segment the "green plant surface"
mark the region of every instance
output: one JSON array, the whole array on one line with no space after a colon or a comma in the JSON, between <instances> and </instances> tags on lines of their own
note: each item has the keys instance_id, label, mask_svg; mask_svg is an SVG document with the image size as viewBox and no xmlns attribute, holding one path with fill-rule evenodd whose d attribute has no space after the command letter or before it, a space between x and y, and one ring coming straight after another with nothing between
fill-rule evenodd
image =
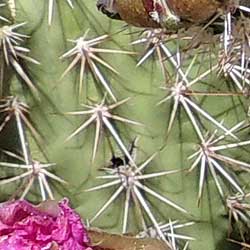
<instances>
[{"instance_id":1,"label":"green plant surface","mask_svg":"<svg viewBox=\"0 0 250 250\"><path fill-rule=\"evenodd\" d=\"M228 195L234 195L238 192L223 178L222 186L225 191L224 199L220 196L210 172L206 173L202 195L198 206L199 179L200 175L200 164L191 171L187 171L195 160L187 158L198 150L201 141L183 107L178 108L169 133L168 126L173 106L173 99L159 104L166 96L167 91L161 88L174 86L176 79L176 69L167 57L160 63L156 56L148 58L142 66L136 66L145 49L143 44L132 45L132 42L140 38L142 28L126 27L124 22L109 19L97 10L95 1L87 0L72 0L74 8L70 7L66 0L55 1L52 23L48 26L48 1L16 0L17 17L14 23L26 23L17 31L30 37L21 45L30 49L29 56L39 61L40 66L23 60L22 65L38 91L38 95L34 94L13 68L6 67L0 72L3 86L2 98L12 95L26 102L30 108L30 118L41 135L41 142L37 142L30 130L24 125L29 145L29 156L42 162L57 163L50 168L52 173L66 181L66 183L48 179L55 198L68 197L72 204L85 220L91 219L115 190L115 186L91 192L85 190L110 180L102 180L95 178L104 174L102 168L111 165L112 153L122 158L124 154L106 127L102 129L95 159L92 161L94 141L96 130L94 123L69 140L66 139L89 117L88 115L76 116L67 113L86 109L82 104L100 103L106 97L105 102L109 105L115 103L111 96L107 93L98 79L94 79L89 68L85 71L81 94L79 94L80 63L62 78L62 75L74 58L60 58L75 45L68 40L74 40L88 32L86 38L90 39L106 34L110 35L97 47L132 52L127 54L113 53L101 53L97 54L120 73L116 74L106 67L100 66L101 71L108 80L118 102L129 97L127 102L110 112L142 124L135 125L117 121L111 122L128 150L134 138L138 138L135 163L139 166L153 154L157 153L142 173L148 174L162 171L181 170L177 173L146 180L143 183L185 209L189 213L182 213L144 192L143 196L150 202L153 213L159 222L167 223L171 220L178 220L182 223L191 221L196 223L177 232L195 238L190 241L189 249L224 250L235 249L239 246L227 241L230 223L225 201ZM215 93L210 95L189 95L192 100L228 129L245 119L246 129L234 132L238 140L227 135L218 145L249 141L248 116L248 100L231 80L215 70L197 82L191 89L195 92ZM183 49L189 42L177 39L167 44L174 56L180 44L181 67L184 72L193 64L186 76L190 81L210 69L218 60L218 45L211 44L211 51L201 53L202 46L188 50ZM123 192L91 226L98 227L110 232L122 233L122 225L125 194ZM18 129L13 118L0 133L1 149L22 154L22 146L19 140ZM234 164L221 163L233 178L237 178L240 187L247 193L249 189L248 172ZM20 196L26 184L19 180L0 186L1 200L6 200L15 195ZM248 145L231 149L223 150L219 153L248 164L249 160ZM142 230L142 226L132 202L130 206L128 233L135 234ZM203 117L199 116L201 124L200 129L206 139L217 129L216 137L226 133ZM1 163L0 173L2 179L19 175L23 170L4 167ZM41 201L39 186L36 181L26 198L34 202ZM13 158L3 152L1 162L13 162ZM168 72L168 79L164 78L160 66L163 62ZM7 5L3 9L3 14L11 20ZM144 212L147 225L153 225ZM239 234L236 228L235 235L239 240ZM5 64L3 54L0 63ZM15 192L22 185L21 192ZM228 93L221 96L217 93Z\"/></svg>"}]
</instances>

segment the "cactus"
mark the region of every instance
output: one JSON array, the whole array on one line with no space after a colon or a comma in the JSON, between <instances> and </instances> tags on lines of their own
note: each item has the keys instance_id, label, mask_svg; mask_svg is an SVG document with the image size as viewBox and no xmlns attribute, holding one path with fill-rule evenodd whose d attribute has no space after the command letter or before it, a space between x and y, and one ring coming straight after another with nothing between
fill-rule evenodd
<instances>
[{"instance_id":1,"label":"cactus","mask_svg":"<svg viewBox=\"0 0 250 250\"><path fill-rule=\"evenodd\" d=\"M7 0L0 4L0 85L0 146L1 150L0 171L0 196L2 202L11 199L27 199L35 203L49 199L69 198L73 206L88 223L91 235L95 235L94 227L102 228L111 240L96 239L97 249L156 249L190 249L223 250L249 248L249 171L250 167L249 152L249 94L250 74L249 63L250 41L249 24L250 6L248 1L239 1L133 0L57 0ZM139 238L156 238L161 241L145 241ZM112 233L121 234L114 237Z\"/></svg>"}]
</instances>

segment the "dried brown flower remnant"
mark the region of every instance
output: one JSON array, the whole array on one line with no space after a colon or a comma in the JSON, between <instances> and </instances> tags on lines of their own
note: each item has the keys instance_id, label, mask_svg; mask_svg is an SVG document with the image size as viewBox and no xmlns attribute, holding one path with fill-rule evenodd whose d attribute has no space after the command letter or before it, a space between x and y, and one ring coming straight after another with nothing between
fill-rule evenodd
<instances>
[{"instance_id":1,"label":"dried brown flower remnant","mask_svg":"<svg viewBox=\"0 0 250 250\"><path fill-rule=\"evenodd\" d=\"M207 21L210 17L214 15L218 10L219 9L223 7L227 1L228 0L175 0L167 0L167 1L173 10L181 19L195 23L199 23Z\"/></svg>"},{"instance_id":2,"label":"dried brown flower remnant","mask_svg":"<svg viewBox=\"0 0 250 250\"><path fill-rule=\"evenodd\" d=\"M143 239L137 238L131 236L127 236L115 234L110 234L95 228L95 229L90 228L92 229L88 229L88 235L93 246L95 250L170 250L170 249L167 245L167 244L162 241L155 239L147 238Z\"/></svg>"},{"instance_id":3,"label":"dried brown flower remnant","mask_svg":"<svg viewBox=\"0 0 250 250\"><path fill-rule=\"evenodd\" d=\"M230 0L125 0L98 0L97 5L98 9L110 17L119 15L119 18L126 22L135 26L142 27L149 27L154 28L163 27L169 30L178 30L179 27L185 26L189 23L193 23L198 24L206 21L218 12L218 10L223 8Z\"/></svg>"},{"instance_id":4,"label":"dried brown flower remnant","mask_svg":"<svg viewBox=\"0 0 250 250\"><path fill-rule=\"evenodd\" d=\"M145 7L145 4L143 0L125 0L127 1L121 0L117 0L115 1L116 7L122 19L128 23L134 25L134 26L145 27L150 27L155 28L160 27L160 24L153 20L147 11Z\"/></svg>"}]
</instances>

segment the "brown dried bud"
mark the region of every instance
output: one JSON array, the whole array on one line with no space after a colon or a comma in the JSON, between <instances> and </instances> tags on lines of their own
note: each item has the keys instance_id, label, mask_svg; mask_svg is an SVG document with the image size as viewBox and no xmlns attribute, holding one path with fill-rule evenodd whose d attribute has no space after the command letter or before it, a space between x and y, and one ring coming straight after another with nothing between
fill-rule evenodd
<instances>
[{"instance_id":1,"label":"brown dried bud","mask_svg":"<svg viewBox=\"0 0 250 250\"><path fill-rule=\"evenodd\" d=\"M142 27L146 27L159 28L160 24L153 20L145 8L143 0L115 0L116 7L120 15L124 21L135 26Z\"/></svg>"},{"instance_id":2,"label":"brown dried bud","mask_svg":"<svg viewBox=\"0 0 250 250\"><path fill-rule=\"evenodd\" d=\"M224 8L225 4L229 2L235 0L98 0L98 2L106 2L106 11L111 9L110 6L112 6L113 12L119 14L120 18L126 22L135 26L142 27L150 27L155 28L164 27L168 30L174 29L175 30L181 27L187 23L193 23L198 24L206 21L214 15L219 9Z\"/></svg>"},{"instance_id":3,"label":"brown dried bud","mask_svg":"<svg viewBox=\"0 0 250 250\"><path fill-rule=\"evenodd\" d=\"M143 250L170 250L170 249L166 243L160 240L149 238L137 238L130 236L114 234L107 233L96 228L90 228L92 229L88 229L88 235L90 239L91 243L95 250Z\"/></svg>"},{"instance_id":4,"label":"brown dried bud","mask_svg":"<svg viewBox=\"0 0 250 250\"><path fill-rule=\"evenodd\" d=\"M222 8L225 4L225 3L229 1L223 0L167 0L172 9L181 19L195 23L201 23L206 21L218 11L218 9Z\"/></svg>"}]
</instances>

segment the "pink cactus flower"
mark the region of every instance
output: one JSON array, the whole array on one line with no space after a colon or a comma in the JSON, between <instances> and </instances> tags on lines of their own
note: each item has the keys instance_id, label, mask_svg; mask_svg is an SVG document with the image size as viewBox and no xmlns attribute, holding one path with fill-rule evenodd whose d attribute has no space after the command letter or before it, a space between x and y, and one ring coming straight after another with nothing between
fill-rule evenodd
<instances>
[{"instance_id":1,"label":"pink cactus flower","mask_svg":"<svg viewBox=\"0 0 250 250\"><path fill-rule=\"evenodd\" d=\"M57 204L55 201L46 201L37 206L35 206L24 200L4 203L0 204L0 249L3 250L92 250L87 233L87 231L81 220L80 216L70 208L67 199L64 199Z\"/></svg>"}]
</instances>

